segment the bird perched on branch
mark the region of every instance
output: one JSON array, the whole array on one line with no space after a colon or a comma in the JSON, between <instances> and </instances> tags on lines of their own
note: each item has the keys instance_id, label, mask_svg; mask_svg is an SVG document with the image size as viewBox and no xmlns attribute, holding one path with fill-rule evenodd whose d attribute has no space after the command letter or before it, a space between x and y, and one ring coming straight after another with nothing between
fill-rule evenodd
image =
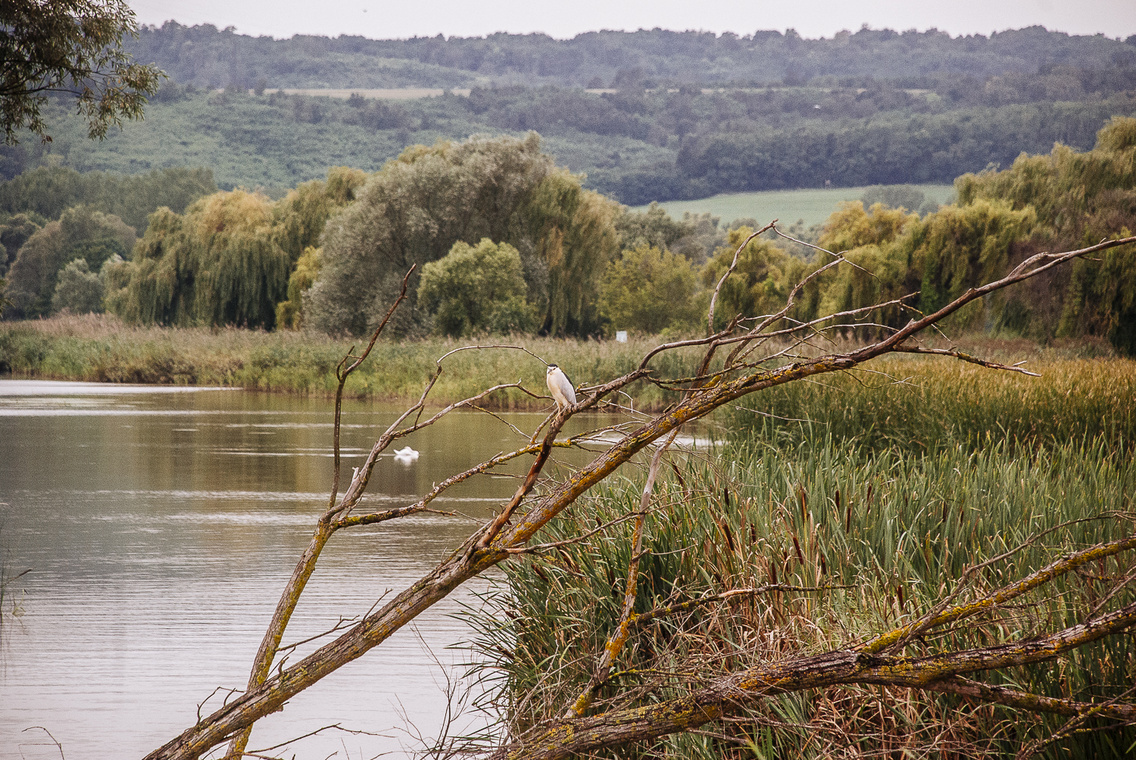
<instances>
[{"instance_id":1,"label":"bird perched on branch","mask_svg":"<svg viewBox=\"0 0 1136 760\"><path fill-rule=\"evenodd\" d=\"M555 364L549 364L546 373L546 383L559 409L568 407L576 404L576 394L572 383L563 371Z\"/></svg>"}]
</instances>

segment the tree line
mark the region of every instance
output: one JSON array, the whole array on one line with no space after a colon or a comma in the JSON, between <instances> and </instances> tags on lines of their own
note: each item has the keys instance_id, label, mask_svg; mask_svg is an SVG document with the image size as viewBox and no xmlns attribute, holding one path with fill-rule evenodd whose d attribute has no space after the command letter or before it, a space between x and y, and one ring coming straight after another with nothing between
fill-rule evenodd
<instances>
[{"instance_id":1,"label":"tree line","mask_svg":"<svg viewBox=\"0 0 1136 760\"><path fill-rule=\"evenodd\" d=\"M1136 206L1136 118L1115 118L1100 132L1095 149L1082 153L1060 144L1048 155L1021 156L1006 170L963 175L956 181L957 203L934 210L908 211L922 200L879 196L844 206L819 229L792 232L858 265L810 277L831 255L778 239L758 238L741 247L758 222L738 219L726 229L709 216L673 220L657 207L637 213L591 190L541 151L539 136L479 138L411 148L376 173L340 168L295 188L278 201L243 189L205 194L178 212L166 206L153 211L141 237L118 216L80 203L40 227L27 213L10 216L0 232L16 248L6 291L9 318L43 316L62 309L104 308L130 321L178 325L235 325L267 329L303 327L333 333L364 334L375 327L412 266L410 301L388 328L407 337L434 332L461 337L490 332L596 336L623 329L645 333L686 334L697 332L711 289L737 254L734 274L719 293L718 318L767 311L801 281L810 281L792 316L803 320L884 300L891 304L871 317L881 328L902 326L915 311L930 312L983 279L1041 250L1081 245L1132 230ZM1037 339L1100 336L1127 352L1136 352L1136 265L1130 252L1117 248L1099 261L1083 261L1059 276L1037 278L1029 290L985 300L951 318L959 326ZM182 174L149 176L185 191Z\"/></svg>"},{"instance_id":2,"label":"tree line","mask_svg":"<svg viewBox=\"0 0 1136 760\"><path fill-rule=\"evenodd\" d=\"M178 82L209 88L237 87L251 89L262 83L269 87L455 87L522 82L573 87L677 86L682 84L733 85L801 84L823 76L854 81L903 80L907 87L925 87L945 79L967 76L982 80L996 76L1070 70L1103 71L1136 67L1136 36L1123 41L1102 36L1075 36L1034 27L985 35L953 36L938 30L896 32L888 29L841 31L831 38L805 39L795 31L760 30L748 35L655 29L632 32L605 31L584 33L563 41L541 34L496 34L474 38L444 37L380 40L347 35L332 38L300 34L286 40L247 36L209 25L186 27L170 20L159 27L143 27L137 40L128 41L127 48L137 60L153 61Z\"/></svg>"},{"instance_id":3,"label":"tree line","mask_svg":"<svg viewBox=\"0 0 1136 760\"><path fill-rule=\"evenodd\" d=\"M52 143L21 139L18 145L0 146L0 177L8 179L55 160L77 169L132 173L176 166L195 166L206 153L220 188L264 188L272 198L341 164L375 172L410 145L464 139L473 134L539 132L557 162L586 177L584 186L631 205L747 190L953 181L954 177L993 165L1006 168L1021 153L1046 153L1056 141L1086 151L1111 115L1136 115L1136 40L1070 36L1037 28L957 38L935 31L903 33L866 29L811 41L789 32L759 32L743 37L663 30L595 33L560 42L540 35L493 35L487 38L390 40L298 36L288 40L249 37L207 26L185 27L171 22L123 42L139 60L153 61L169 75L147 105L147 118L94 144L66 101L48 98L42 110L55 126ZM431 87L447 89L443 97L390 101L354 96L347 100L281 93L278 87L318 88ZM452 94L457 87L469 88L468 97Z\"/></svg>"}]
</instances>

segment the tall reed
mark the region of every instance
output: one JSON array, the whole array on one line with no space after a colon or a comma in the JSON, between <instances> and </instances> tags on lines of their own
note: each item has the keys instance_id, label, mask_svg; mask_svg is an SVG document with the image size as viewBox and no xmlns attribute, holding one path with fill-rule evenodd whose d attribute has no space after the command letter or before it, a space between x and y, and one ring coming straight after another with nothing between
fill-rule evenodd
<instances>
[{"instance_id":1,"label":"tall reed","mask_svg":"<svg viewBox=\"0 0 1136 760\"><path fill-rule=\"evenodd\" d=\"M865 444L869 448L893 446L912 451L927 451L958 444L974 446L1005 440L1019 447L1102 436L1113 445L1127 447L1136 439L1136 362L1126 358L1082 359L1045 355L1027 365L1041 377L996 371L956 361L922 357L892 356L872 363L867 370L828 376L813 382L781 386L748 398L734 409L729 422L734 430L752 430L757 436L777 444L828 436L841 442Z\"/></svg>"},{"instance_id":2,"label":"tall reed","mask_svg":"<svg viewBox=\"0 0 1136 760\"><path fill-rule=\"evenodd\" d=\"M238 386L250 389L318 395L334 395L336 365L352 348L361 349L364 341L301 332L129 326L109 316L87 315L17 323L0 323L0 372L25 377L103 382ZM653 343L641 338L625 343L566 340L514 336L465 341L430 339L410 341L380 340L369 359L352 377L346 392L361 398L407 401L419 397L439 358L463 345L522 345L539 358L515 349L495 348L454 353L448 357L430 399L439 404L455 401L497 384L521 381L535 393L544 393L544 361L561 365L576 384L598 384L633 370ZM631 404L657 408L675 396L643 381L631 389ZM652 365L668 377L690 375L697 364L692 356L660 356ZM489 401L499 407L536 408L550 403L510 390Z\"/></svg>"},{"instance_id":3,"label":"tall reed","mask_svg":"<svg viewBox=\"0 0 1136 760\"><path fill-rule=\"evenodd\" d=\"M898 358L884 370L907 381L898 385L876 374L784 388L746 403L776 417L735 410L728 440L714 453L688 456L659 488L650 518L635 612L674 607L725 592L779 585L782 589L689 608L637 627L598 703L602 708L650 704L747 665L844 647L918 618L953 591L960 604L1028 574L1068 551L1133 533L1136 522L1136 461L1131 455L1136 387L1131 363L1060 360L1045 365L1042 379L1021 378L963 366ZM769 699L716 727L609 754L632 757L981 757L1009 757L1030 740L1046 737L1066 719L1026 716L1002 708L901 689L847 687ZM472 616L479 633L474 649L494 667L481 671L510 731L518 732L563 712L584 686L619 616L629 559L631 525L623 521L589 540L511 563L485 611ZM1077 622L1100 600L1109 579L1132 571L1132 559L1122 557L1034 592L1014 606L907 644L910 655L979 647L1029 637ZM1131 685L1136 669L1136 648L1131 637L1117 636L1051 664L1014 668L983 678L1045 694L1082 699L1115 696ZM635 511L640 483L634 474L589 498L547 530L546 541L563 540ZM1088 721L1086 728L1041 749L1039 757L1120 757L1136 743L1136 729L1098 730L1108 723ZM1023 548L961 583L966 569L1016 547ZM1130 603L1136 592L1128 586L1109 602Z\"/></svg>"}]
</instances>

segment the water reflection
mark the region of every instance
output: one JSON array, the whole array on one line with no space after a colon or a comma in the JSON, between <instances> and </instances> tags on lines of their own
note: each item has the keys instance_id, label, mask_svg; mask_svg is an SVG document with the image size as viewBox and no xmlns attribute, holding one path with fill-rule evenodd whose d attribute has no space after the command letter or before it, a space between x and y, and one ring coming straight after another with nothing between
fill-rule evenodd
<instances>
[{"instance_id":1,"label":"water reflection","mask_svg":"<svg viewBox=\"0 0 1136 760\"><path fill-rule=\"evenodd\" d=\"M35 725L49 729L70 758L140 757L195 721L198 705L217 687L239 689L281 589L327 497L332 464L330 402L231 391L0 381L0 543L7 572L32 569L20 582L20 618L4 617L0 712L0 757L58 757L58 750ZM418 631L402 631L381 648L337 673L258 726L252 746L264 746L334 723L389 736L335 735L304 740L299 755L321 757L336 752L367 756L411 746L396 707L403 709L427 735L441 717L442 694L426 646L445 662L460 657L444 649L464 635L461 624L449 617L468 594L440 605L419 620ZM302 639L367 610L389 590L399 590L422 575L459 543L512 486L509 481L487 479L463 486L436 506L465 516L425 514L344 534L330 545L289 630L289 640ZM488 454L516 446L516 436L505 426L485 416L459 415L445 425L424 430L407 441L421 456L407 466L384 456L373 480L370 507L401 504L432 486L434 473L468 467ZM346 406L343 432L345 472L360 464L377 433L395 418L396 409L355 402ZM536 426L540 415L517 415L513 424ZM220 706L218 694L204 709Z\"/></svg>"},{"instance_id":2,"label":"water reflection","mask_svg":"<svg viewBox=\"0 0 1136 760\"><path fill-rule=\"evenodd\" d=\"M277 598L327 499L333 464L331 402L227 390L0 380L0 558L9 574L32 568L20 581L19 619L5 615L0 654L0 757L58 757L58 749L33 725L48 728L70 759L141 757L196 721L200 702L202 715L218 707L228 689L240 689ZM414 718L414 731L430 735L443 717L444 699L438 670L427 650L448 664L468 656L445 649L467 635L453 615L480 587L476 585L436 606L405 631L290 702L285 710L259 723L250 748L263 747L332 724L379 734L319 735L285 752L302 757L365 757L417 748L400 714ZM381 598L414 582L450 552L511 493L529 460L518 460L498 476L463 483L432 505L453 515L428 513L339 534L325 551L286 637L295 642L326 630L339 620L364 614ZM397 443L420 453L417 459L397 462L393 451L379 460L363 509L412 503L439 479L523 444L544 417L543 413L456 414ZM375 438L402 411L382 404L348 402L344 409L342 483L362 463ZM590 421L573 418L568 432L581 432ZM294 651L292 663L315 648L315 642Z\"/></svg>"}]
</instances>

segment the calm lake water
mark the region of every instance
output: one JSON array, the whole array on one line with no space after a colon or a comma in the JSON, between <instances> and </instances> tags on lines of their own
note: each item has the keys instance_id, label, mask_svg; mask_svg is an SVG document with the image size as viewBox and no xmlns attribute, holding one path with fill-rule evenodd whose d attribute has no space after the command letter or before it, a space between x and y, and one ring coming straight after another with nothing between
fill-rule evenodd
<instances>
[{"instance_id":1,"label":"calm lake water","mask_svg":"<svg viewBox=\"0 0 1136 760\"><path fill-rule=\"evenodd\" d=\"M59 758L54 736L68 760L141 757L196 722L200 702L203 715L220 706L224 689L240 689L276 601L326 499L330 483L331 402L225 390L0 380L0 564L6 577L31 569L8 586L0 630L0 758ZM447 648L469 635L455 612L476 599L468 592L430 610L413 630L404 630L258 724L249 749L263 748L331 724L380 736L329 731L272 753L307 758L356 758L418 750L414 734L435 735L443 715L445 667L459 675L468 653ZM388 590L401 591L462 541L514 486L510 479L487 479L462 488L438 506L467 516L422 515L338 535L327 548L285 640L300 640L369 610ZM406 440L422 456L408 466L385 456L372 479L372 505L405 505L437 479L518 444L515 432L487 415L459 414ZM348 475L398 410L357 402L345 408L344 462ZM530 432L543 417L536 414L508 414L509 421Z\"/></svg>"}]
</instances>

